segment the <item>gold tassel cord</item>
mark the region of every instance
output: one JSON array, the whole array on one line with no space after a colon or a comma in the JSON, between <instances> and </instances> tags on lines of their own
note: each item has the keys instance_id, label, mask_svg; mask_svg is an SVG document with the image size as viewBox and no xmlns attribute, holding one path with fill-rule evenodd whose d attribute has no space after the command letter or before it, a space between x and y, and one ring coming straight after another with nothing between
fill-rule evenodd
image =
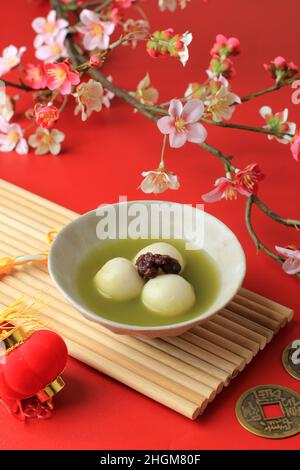
<instances>
[{"instance_id":1,"label":"gold tassel cord","mask_svg":"<svg viewBox=\"0 0 300 470\"><path fill-rule=\"evenodd\" d=\"M48 249L41 253L30 255L23 255L12 257L6 257L0 258L0 276L10 274L16 266L19 266L27 264L32 264L41 263L45 264L48 260L48 253L49 249ZM46 236L46 242L49 248L55 237L58 232L58 229L50 230Z\"/></svg>"},{"instance_id":2,"label":"gold tassel cord","mask_svg":"<svg viewBox=\"0 0 300 470\"><path fill-rule=\"evenodd\" d=\"M20 298L0 313L0 341L4 347L4 352L0 352L0 356L8 353L26 341L32 333L38 329L44 328L38 320L38 312L45 308L46 303L45 299L36 297L28 300ZM47 263L48 259L48 249L43 252L38 254L9 257L0 258L0 279L2 275L11 274L15 267L28 264L43 263ZM46 234L46 243L49 248L59 230L55 228Z\"/></svg>"},{"instance_id":3,"label":"gold tassel cord","mask_svg":"<svg viewBox=\"0 0 300 470\"><path fill-rule=\"evenodd\" d=\"M4 354L8 353L28 339L34 331L43 328L43 326L38 319L38 312L45 308L46 304L45 300L41 298L26 299L22 297L14 302L13 304L0 312L0 341L4 343L5 350Z\"/></svg>"}]
</instances>

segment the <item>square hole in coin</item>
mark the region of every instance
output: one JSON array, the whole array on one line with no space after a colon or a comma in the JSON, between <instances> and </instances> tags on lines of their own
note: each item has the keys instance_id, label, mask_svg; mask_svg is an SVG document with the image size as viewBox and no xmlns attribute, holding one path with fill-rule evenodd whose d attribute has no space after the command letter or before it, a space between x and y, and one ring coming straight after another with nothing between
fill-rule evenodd
<instances>
[{"instance_id":1,"label":"square hole in coin","mask_svg":"<svg viewBox=\"0 0 300 470\"><path fill-rule=\"evenodd\" d=\"M285 415L284 414L280 405L280 403L271 403L273 404L269 404L261 405L262 410L265 418L268 419L283 417Z\"/></svg>"}]
</instances>

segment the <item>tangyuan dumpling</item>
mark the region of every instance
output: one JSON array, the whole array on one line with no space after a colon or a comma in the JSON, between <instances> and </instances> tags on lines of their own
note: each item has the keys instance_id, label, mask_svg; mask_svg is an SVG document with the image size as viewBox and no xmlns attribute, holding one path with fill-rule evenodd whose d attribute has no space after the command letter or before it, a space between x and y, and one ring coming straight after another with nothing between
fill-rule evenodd
<instances>
[{"instance_id":1,"label":"tangyuan dumpling","mask_svg":"<svg viewBox=\"0 0 300 470\"><path fill-rule=\"evenodd\" d=\"M140 256L149 252L155 254L167 255L177 260L181 266L181 270L183 270L185 263L183 258L181 254L173 245L163 242L158 242L149 245L140 250L137 254L134 259L134 264L139 257Z\"/></svg>"},{"instance_id":2,"label":"tangyuan dumpling","mask_svg":"<svg viewBox=\"0 0 300 470\"><path fill-rule=\"evenodd\" d=\"M165 274L149 280L145 285L142 292L142 301L147 308L156 313L167 316L179 315L189 310L195 304L195 295L194 290L190 283L188 282L181 276L172 274Z\"/></svg>"},{"instance_id":3,"label":"tangyuan dumpling","mask_svg":"<svg viewBox=\"0 0 300 470\"><path fill-rule=\"evenodd\" d=\"M94 277L94 283L99 292L104 296L111 299L119 301L127 301L136 298L140 295L144 282L137 272L134 265L128 259L120 257L111 259L104 264Z\"/></svg>"}]
</instances>

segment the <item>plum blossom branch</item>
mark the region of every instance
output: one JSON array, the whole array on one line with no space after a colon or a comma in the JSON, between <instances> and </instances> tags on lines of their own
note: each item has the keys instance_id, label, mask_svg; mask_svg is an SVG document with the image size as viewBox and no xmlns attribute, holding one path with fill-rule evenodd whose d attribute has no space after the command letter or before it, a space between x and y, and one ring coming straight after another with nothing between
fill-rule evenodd
<instances>
[{"instance_id":1,"label":"plum blossom branch","mask_svg":"<svg viewBox=\"0 0 300 470\"><path fill-rule=\"evenodd\" d=\"M234 157L227 157L222 154L222 152L206 142L202 142L204 143L199 144L199 146L209 153L213 155L223 163L225 167L226 171L230 171L234 172L236 171L236 167L231 163L231 159Z\"/></svg>"},{"instance_id":2,"label":"plum blossom branch","mask_svg":"<svg viewBox=\"0 0 300 470\"><path fill-rule=\"evenodd\" d=\"M242 125L237 123L218 121L201 117L199 118L199 122L219 127L237 129L250 132L254 132L281 137L293 137L293 134L286 132L279 132L275 130L254 126ZM164 116L168 114L167 110L162 108L160 104L160 106L146 106L147 109L151 111L155 114Z\"/></svg>"},{"instance_id":3,"label":"plum blossom branch","mask_svg":"<svg viewBox=\"0 0 300 470\"><path fill-rule=\"evenodd\" d=\"M102 86L113 92L117 96L125 101L151 120L155 122L157 121L157 114L162 115L166 115L166 110L156 107L146 106L136 99L125 90L110 81L98 70L90 68L88 72L92 77L100 82ZM300 226L300 221L292 219L286 219L277 214L266 206L258 197L253 195L251 198L251 205L249 205L250 198L249 197L246 205L247 215L247 228L252 238L259 244L259 248L264 251L275 260L282 262L281 258L269 250L263 243L259 241L253 230L251 223L251 208L253 203L257 205L267 216L285 225L291 225L296 227ZM205 142L199 144L202 148L216 157L223 163L226 171L236 172L237 168L232 164L231 159L233 157L225 157L222 152L209 144ZM254 130L261 129L257 132L270 133L265 129L257 128ZM203 122L207 122L211 123L210 120L202 119L198 119ZM163 154L164 152L166 139L164 137ZM243 126L244 130L249 130L247 126ZM216 123L220 125L225 123ZM82 58L78 60L82 62Z\"/></svg>"},{"instance_id":4,"label":"plum blossom branch","mask_svg":"<svg viewBox=\"0 0 300 470\"><path fill-rule=\"evenodd\" d=\"M252 223L252 216L251 218L253 205L254 201L251 195L247 200L246 204L245 215L245 219L247 228L250 235L253 240L255 245L257 249L262 249L271 257L277 261L281 263L282 263L282 259L277 255L267 248L258 238L253 228Z\"/></svg>"},{"instance_id":5,"label":"plum blossom branch","mask_svg":"<svg viewBox=\"0 0 300 470\"><path fill-rule=\"evenodd\" d=\"M29 136L28 143L40 155L49 152L55 155L59 153L64 134L53 128L70 96L76 99L75 114L81 113L82 121L86 120L93 111L100 111L103 105L109 107L111 98L115 95L156 124L164 135L160 162L158 169L143 172L144 179L140 187L146 193L159 193L169 189L179 189L178 176L165 168L164 155L168 139L172 148L181 147L187 141L193 142L219 160L225 168L225 176L216 180L214 188L202 198L210 203L224 198L233 200L239 194L247 197L245 217L247 229L257 248L261 250L280 263L284 262L290 274L300 275L300 264L294 263L294 259L300 260L300 253L276 247L278 254L291 258L286 260L272 251L259 239L254 230L251 218L253 204L267 216L279 223L296 229L300 228L300 220L285 218L268 208L256 195L258 184L264 177L257 163L253 163L240 170L233 164L233 156L226 156L218 149L206 142L207 132L203 124L265 134L271 139L275 137L278 142L290 144L293 157L298 161L300 154L300 131L296 132L296 124L288 121L288 110L273 113L269 106L263 106L259 111L265 122L264 127L251 126L230 122L236 105L278 90L300 78L297 65L279 56L264 66L275 80L275 85L240 98L232 92L230 80L236 74L232 57L240 54L240 44L237 38L227 38L219 33L210 52L211 58L207 72L208 78L203 84L190 83L183 98L158 105L158 92L151 84L148 73L139 83L135 92L127 91L114 83L99 70L110 51L129 42L134 48L138 40L147 41L146 50L152 58L168 56L178 58L184 66L189 57L188 46L192 39L192 33L175 34L171 28L149 34L149 21L143 15L143 10L137 7L142 19L137 20L130 18L124 23L123 10L133 6L134 0L98 0L80 4L75 1L65 5L59 0L51 0L52 9L46 18L35 18L33 28L37 33L34 44L37 58L45 64L26 64L24 82L16 83L3 80L5 85L30 92L34 91L35 108L27 112L33 124L25 131L17 124L1 121L1 151L15 149L20 154L28 152L28 145L23 133L36 124L36 133ZM25 49L8 46L0 59L0 75L5 73L20 64L20 59ZM116 42L111 42L111 36L119 25L123 28L123 33ZM76 24L70 25L68 10L74 10ZM9 102L5 114L11 116L13 104ZM92 78L87 81L81 79L88 75Z\"/></svg>"},{"instance_id":6,"label":"plum blossom branch","mask_svg":"<svg viewBox=\"0 0 300 470\"><path fill-rule=\"evenodd\" d=\"M156 116L151 112L141 102L137 100L130 94L123 89L117 86L111 82L99 71L91 68L88 72L90 76L101 83L103 87L111 91L118 97L122 99L132 106L144 115L156 123L157 119Z\"/></svg>"},{"instance_id":7,"label":"plum blossom branch","mask_svg":"<svg viewBox=\"0 0 300 470\"><path fill-rule=\"evenodd\" d=\"M276 91L280 90L282 88L287 86L291 84L295 81L300 79L300 75L298 75L291 78L284 81L285 82L280 82L269 88L255 92L241 98L241 102L246 102L251 100L254 98Z\"/></svg>"},{"instance_id":8,"label":"plum blossom branch","mask_svg":"<svg viewBox=\"0 0 300 470\"><path fill-rule=\"evenodd\" d=\"M234 123L223 122L223 121L219 122L212 120L204 118L200 118L199 121L200 121L207 124L225 128L238 129L246 131L259 133L277 136L280 137L288 136L289 137L293 137L293 134L291 134L287 132L278 132L275 130L258 127L254 126L242 125Z\"/></svg>"},{"instance_id":9,"label":"plum blossom branch","mask_svg":"<svg viewBox=\"0 0 300 470\"><path fill-rule=\"evenodd\" d=\"M78 59L78 55L77 50L73 42L70 37L70 35L66 35L65 41L69 57L70 57L74 66L77 67L79 64ZM55 10L58 17L64 20L66 20L66 15L61 3L60 0L50 0L52 6Z\"/></svg>"},{"instance_id":10,"label":"plum blossom branch","mask_svg":"<svg viewBox=\"0 0 300 470\"><path fill-rule=\"evenodd\" d=\"M263 212L271 218L282 224L287 226L291 226L296 227L294 228L300 227L300 220L285 218L279 215L270 209L255 195L253 195L252 198L253 203L257 205L262 212Z\"/></svg>"},{"instance_id":11,"label":"plum blossom branch","mask_svg":"<svg viewBox=\"0 0 300 470\"><path fill-rule=\"evenodd\" d=\"M284 263L284 259L282 258L278 255L270 250L258 237L253 227L252 222L252 208L255 201L254 197L252 196L251 196L247 199L245 213L245 218L246 226L251 237L257 249L263 251L276 261L282 264ZM300 278L300 273L296 273L295 276L299 278Z\"/></svg>"},{"instance_id":12,"label":"plum blossom branch","mask_svg":"<svg viewBox=\"0 0 300 470\"><path fill-rule=\"evenodd\" d=\"M10 87L18 89L25 91L34 91L32 88L21 82L19 83L12 82L7 80L1 79L1 83L8 87Z\"/></svg>"},{"instance_id":13,"label":"plum blossom branch","mask_svg":"<svg viewBox=\"0 0 300 470\"><path fill-rule=\"evenodd\" d=\"M268 208L266 204L262 202L258 196L253 194L251 198L253 204L254 204L264 213L269 217L282 224L287 226L291 226L296 228L300 226L300 220L285 218L276 213L269 208ZM220 150L219 150L206 142L204 142L198 145L208 152L212 154L222 162L226 166L229 171L236 172L237 168L233 164L231 161L232 157L225 157Z\"/></svg>"},{"instance_id":14,"label":"plum blossom branch","mask_svg":"<svg viewBox=\"0 0 300 470\"><path fill-rule=\"evenodd\" d=\"M271 251L260 241L258 239L253 229L251 221L251 209L253 204L257 205L261 211L265 213L269 217L282 224L289 226L300 227L300 220L285 218L277 214L266 206L256 195L254 195L247 199L246 210L246 225L250 235L260 249L265 252L274 259L282 264L283 260L277 255ZM91 70L90 73L101 81L102 85L114 92L117 96L126 101L137 109L143 114L155 122L157 120L156 115L152 114L156 112L156 108L150 112L149 107L145 106L136 100L134 99L128 100L128 96L130 96L127 92L116 85L110 82L98 71ZM219 150L206 142L198 144L202 148L213 155L221 161L225 167L226 171L236 172L238 170L231 161L232 157L227 157ZM147 109L147 114L144 113Z\"/></svg>"},{"instance_id":15,"label":"plum blossom branch","mask_svg":"<svg viewBox=\"0 0 300 470\"><path fill-rule=\"evenodd\" d=\"M246 102L258 97L277 91L285 87L290 85L294 82L298 80L300 80L300 75L296 75L296 76L277 83L273 86L250 94L240 98L241 102ZM191 93L187 94L179 99L183 101L189 98L196 92L200 90L202 85L198 85ZM167 102L160 103L160 107L164 107L169 106L170 102L171 101L165 101Z\"/></svg>"}]
</instances>

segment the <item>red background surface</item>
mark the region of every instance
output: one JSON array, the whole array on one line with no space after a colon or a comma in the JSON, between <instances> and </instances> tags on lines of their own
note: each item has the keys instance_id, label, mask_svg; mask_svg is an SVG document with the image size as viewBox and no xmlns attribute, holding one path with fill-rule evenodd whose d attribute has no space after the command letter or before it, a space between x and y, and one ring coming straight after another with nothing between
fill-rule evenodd
<instances>
[{"instance_id":1,"label":"red background surface","mask_svg":"<svg viewBox=\"0 0 300 470\"><path fill-rule=\"evenodd\" d=\"M0 408L0 448L5 449L152 449L295 449L300 447L300 436L274 441L254 436L242 428L236 420L234 410L236 399L247 389L258 384L277 383L300 391L299 383L285 372L281 365L281 351L287 343L300 335L299 319L300 311L299 281L284 274L279 266L262 253L257 254L244 226L244 198L234 202L223 202L207 206L207 210L225 222L239 237L247 255L248 269L245 286L294 308L296 312L295 319L214 401L198 421L193 422L70 358L65 375L68 387L57 397L55 413L51 420L21 423L9 416L4 408ZM194 0L184 12L159 13L155 0L147 0L144 5L154 29L171 27L182 32L188 29L195 35L191 48L191 59L185 69L174 59L153 60L145 53L143 45L134 50L126 48L114 52L106 65L106 72L112 74L115 82L129 89L134 89L138 81L149 71L153 82L160 90L162 101L182 95L189 81L204 80L209 57L209 50L217 33L237 36L241 41L243 52L235 61L238 73L233 83L234 91L241 96L272 85L261 64L280 54L300 65L299 42L299 0L293 0L209 0L207 4ZM155 168L161 148L161 136L152 123L116 99L112 108L92 117L84 125L78 117L73 117L73 104L66 111L58 126L67 136L60 157L10 154L0 154L0 173L1 177L80 213L94 208L100 203L117 201L119 195L127 195L129 199L145 198L138 188L141 171ZM274 141L268 142L266 136L225 129L209 127L207 141L223 150L227 154L234 154L240 167L253 161L259 162L267 177L261 184L260 195L265 202L281 214L299 218L299 188L300 166L290 156L289 148ZM219 162L196 146L186 145L181 149L167 152L167 165L180 176L181 190L164 193L161 198L188 203L202 202L199 196L210 189L215 178L223 173ZM1 4L1 48L11 44L29 47L23 62L33 57L31 21L35 17L47 13L47 2L16 0ZM299 122L300 106L291 104L291 88L254 100L235 111L233 122L262 125L258 111L261 105L270 104L276 112L288 105L291 119ZM277 224L256 212L254 221L257 231L271 247L275 244L300 243L300 234ZM19 109L24 110L29 101L26 96L19 103Z\"/></svg>"}]
</instances>

